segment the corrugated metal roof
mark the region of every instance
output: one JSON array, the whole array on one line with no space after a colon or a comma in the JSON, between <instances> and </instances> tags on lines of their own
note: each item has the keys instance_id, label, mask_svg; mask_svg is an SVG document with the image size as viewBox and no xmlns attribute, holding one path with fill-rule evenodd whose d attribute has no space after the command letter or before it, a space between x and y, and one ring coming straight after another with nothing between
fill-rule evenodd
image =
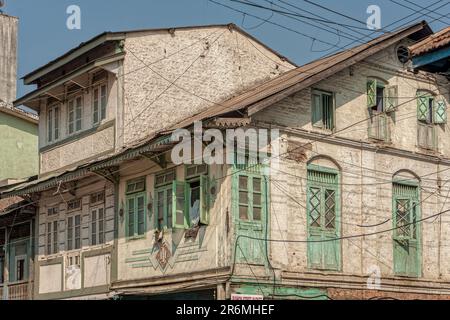
<instances>
[{"instance_id":1,"label":"corrugated metal roof","mask_svg":"<svg viewBox=\"0 0 450 320\"><path fill-rule=\"evenodd\" d=\"M450 44L450 26L444 29L415 44L409 47L412 56L417 56L425 53L430 52L448 45Z\"/></svg>"},{"instance_id":2,"label":"corrugated metal roof","mask_svg":"<svg viewBox=\"0 0 450 320\"><path fill-rule=\"evenodd\" d=\"M24 201L24 199L20 197L16 196L12 197L3 199L0 199L0 215L2 215L6 213L7 211L11 209L11 207L15 206Z\"/></svg>"}]
</instances>

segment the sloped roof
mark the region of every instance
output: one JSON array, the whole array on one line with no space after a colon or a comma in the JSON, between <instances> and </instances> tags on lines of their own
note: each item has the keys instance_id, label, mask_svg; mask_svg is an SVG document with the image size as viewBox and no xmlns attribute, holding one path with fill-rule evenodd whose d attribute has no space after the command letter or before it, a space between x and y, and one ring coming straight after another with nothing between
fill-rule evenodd
<instances>
[{"instance_id":1,"label":"sloped roof","mask_svg":"<svg viewBox=\"0 0 450 320\"><path fill-rule=\"evenodd\" d=\"M10 209L11 211L12 207L17 205L23 201L24 201L24 199L20 197L16 196L8 198L0 199L0 216L6 214Z\"/></svg>"},{"instance_id":2,"label":"sloped roof","mask_svg":"<svg viewBox=\"0 0 450 320\"><path fill-rule=\"evenodd\" d=\"M296 92L314 84L382 50L402 39L420 32L425 33L424 37L432 33L427 23L423 21L391 33L383 35L363 44L327 57L322 58L286 72L262 84L252 87L247 91L228 100L222 103L217 103L212 107L192 117L186 119L170 128L175 129L187 126L191 123L245 108L251 108L247 111L250 115Z\"/></svg>"},{"instance_id":3,"label":"sloped roof","mask_svg":"<svg viewBox=\"0 0 450 320\"><path fill-rule=\"evenodd\" d=\"M33 123L37 125L38 123L39 117L36 115L13 106L13 104L11 103L7 103L0 100L0 112L3 112L13 116L18 117L25 120Z\"/></svg>"},{"instance_id":4,"label":"sloped roof","mask_svg":"<svg viewBox=\"0 0 450 320\"><path fill-rule=\"evenodd\" d=\"M419 42L409 47L411 54L413 57L439 49L450 44L450 26L438 32Z\"/></svg>"},{"instance_id":5,"label":"sloped roof","mask_svg":"<svg viewBox=\"0 0 450 320\"><path fill-rule=\"evenodd\" d=\"M110 32L111 31L104 32L96 36L85 42L80 43L78 46L71 49L62 55L42 66L36 69L22 77L25 81L26 84L31 84L43 74L47 73L57 68L61 64L69 61L84 53L90 49L108 41L116 41L125 39L126 34L132 33L149 32L156 32L165 31L170 32L178 30L211 28L225 28L234 29L256 42L279 57L279 58L288 62L294 66L298 66L293 62L289 60L289 59L263 43L231 22L230 24L205 25L197 26L189 26L165 28L140 29L124 31Z\"/></svg>"},{"instance_id":6,"label":"sloped roof","mask_svg":"<svg viewBox=\"0 0 450 320\"><path fill-rule=\"evenodd\" d=\"M317 82L386 48L400 40L418 33L422 33L421 38L433 33L426 22L420 22L392 33L386 34L361 45L312 62L287 72L262 84L252 87L247 91L221 103L217 103L213 106L168 128L155 133L134 143L118 153L80 165L67 171L14 187L4 192L6 197L10 193L15 194L25 189L34 188L42 184L42 188L50 187L65 176L70 179L104 166L115 165L124 159L128 159L150 150L156 150L159 146L170 144L171 140L167 138L174 130L191 126L196 121L205 120L235 111L247 108L247 113L254 113L296 92Z\"/></svg>"}]
</instances>

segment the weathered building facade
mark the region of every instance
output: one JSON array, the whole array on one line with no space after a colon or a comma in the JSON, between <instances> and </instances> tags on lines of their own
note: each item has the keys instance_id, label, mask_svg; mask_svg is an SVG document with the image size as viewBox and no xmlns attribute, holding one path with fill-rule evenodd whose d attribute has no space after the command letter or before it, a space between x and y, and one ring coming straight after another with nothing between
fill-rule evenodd
<instances>
[{"instance_id":1,"label":"weathered building facade","mask_svg":"<svg viewBox=\"0 0 450 320\"><path fill-rule=\"evenodd\" d=\"M25 77L25 83L38 83L38 89L17 101L37 110L40 115L40 151L41 171L39 179L11 188L2 194L9 196L27 194L38 203L35 298L117 298L150 299L178 298L229 299L249 295L271 299L418 299L423 298L446 299L450 297L449 231L447 218L450 162L447 114L449 83L447 77L423 71L413 73L407 47L433 33L426 23L419 23L298 68L234 26L213 26L102 34ZM195 134L194 122L202 120L204 129L216 129L218 134L234 128L278 129L281 135L263 147L272 153L277 142L281 149L268 163L208 164L205 160L177 166L171 154L176 142L171 133L183 127Z\"/></svg>"},{"instance_id":2,"label":"weathered building facade","mask_svg":"<svg viewBox=\"0 0 450 320\"><path fill-rule=\"evenodd\" d=\"M37 89L16 101L15 105L24 104L40 114L39 137L40 171L39 179L11 189L12 194L28 194L39 203L35 290L35 299L60 298L107 298L130 282L140 282L152 277L163 277L172 274L179 278L184 277L192 257L186 255L191 250L198 253L199 271L210 271L215 273L218 268L216 250L218 233L211 227L200 227L184 240L184 224L178 220L178 226L183 226L172 240L172 193L175 183L189 180L197 196L206 188L205 179L217 169L205 169L186 176L183 167L171 168L170 155L154 157L151 151L121 158L129 150L189 116L203 111L257 84L273 78L296 66L232 25L134 31L102 34L24 77L25 84L37 84ZM151 250L152 259L162 262L145 265L148 250L153 247L156 229L165 235L165 252L158 255L155 248ZM156 201L161 203L161 220L156 224L153 212ZM175 256L174 246L185 247L185 256ZM171 144L167 139L161 142L161 148Z\"/></svg>"},{"instance_id":3,"label":"weathered building facade","mask_svg":"<svg viewBox=\"0 0 450 320\"><path fill-rule=\"evenodd\" d=\"M32 203L19 197L13 197L0 200L0 300L27 300L32 299L33 295L34 254L34 226L35 208Z\"/></svg>"}]
</instances>

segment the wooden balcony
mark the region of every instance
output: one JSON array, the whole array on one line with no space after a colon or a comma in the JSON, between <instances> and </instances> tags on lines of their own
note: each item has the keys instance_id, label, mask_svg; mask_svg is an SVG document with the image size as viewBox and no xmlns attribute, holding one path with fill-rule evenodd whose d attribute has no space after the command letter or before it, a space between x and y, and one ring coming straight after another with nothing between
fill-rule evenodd
<instances>
[{"instance_id":1,"label":"wooden balcony","mask_svg":"<svg viewBox=\"0 0 450 320\"><path fill-rule=\"evenodd\" d=\"M32 282L27 281L25 282L9 283L8 286L8 300L30 300L32 297L32 290L33 286ZM0 300L3 300L4 298L3 294L5 289L5 285L0 285Z\"/></svg>"}]
</instances>

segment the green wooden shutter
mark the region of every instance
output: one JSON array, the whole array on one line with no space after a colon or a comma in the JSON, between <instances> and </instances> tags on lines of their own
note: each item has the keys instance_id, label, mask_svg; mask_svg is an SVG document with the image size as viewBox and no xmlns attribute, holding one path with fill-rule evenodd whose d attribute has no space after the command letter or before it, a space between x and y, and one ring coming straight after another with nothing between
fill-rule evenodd
<instances>
[{"instance_id":1,"label":"green wooden shutter","mask_svg":"<svg viewBox=\"0 0 450 320\"><path fill-rule=\"evenodd\" d=\"M135 232L137 235L141 235L145 234L146 228L146 205L145 194L141 195L136 196L136 227Z\"/></svg>"},{"instance_id":2,"label":"green wooden shutter","mask_svg":"<svg viewBox=\"0 0 450 320\"><path fill-rule=\"evenodd\" d=\"M308 267L313 268L332 270L340 270L340 240L331 241L338 238L340 233L338 224L340 214L338 190L338 174L325 171L320 171L318 170L308 170L307 214L308 232Z\"/></svg>"},{"instance_id":3,"label":"green wooden shutter","mask_svg":"<svg viewBox=\"0 0 450 320\"><path fill-rule=\"evenodd\" d=\"M130 237L134 236L135 224L135 198L132 196L127 198L126 214L127 220L126 227L127 225L127 236Z\"/></svg>"},{"instance_id":4,"label":"green wooden shutter","mask_svg":"<svg viewBox=\"0 0 450 320\"><path fill-rule=\"evenodd\" d=\"M179 228L183 229L188 226L186 214L187 214L187 207L186 203L187 195L186 197L187 191L187 183L178 181L173 181L172 188L172 195L173 195L172 199L173 203L172 208L173 228Z\"/></svg>"},{"instance_id":5,"label":"green wooden shutter","mask_svg":"<svg viewBox=\"0 0 450 320\"><path fill-rule=\"evenodd\" d=\"M200 178L200 223L203 224L208 225L210 220L209 215L209 182L207 176L202 175Z\"/></svg>"},{"instance_id":6,"label":"green wooden shutter","mask_svg":"<svg viewBox=\"0 0 450 320\"><path fill-rule=\"evenodd\" d=\"M321 95L317 94L313 94L312 97L312 125L316 127L322 127L323 121L323 112Z\"/></svg>"},{"instance_id":7,"label":"green wooden shutter","mask_svg":"<svg viewBox=\"0 0 450 320\"><path fill-rule=\"evenodd\" d=\"M440 101L436 101L434 108L434 118L433 116L434 123L438 124L442 124L447 122L447 115L446 108L446 104L444 100L438 100Z\"/></svg>"},{"instance_id":8,"label":"green wooden shutter","mask_svg":"<svg viewBox=\"0 0 450 320\"><path fill-rule=\"evenodd\" d=\"M394 272L399 275L408 276L420 276L420 232L416 223L420 217L419 213L420 212L418 186L394 183L393 188L393 219L395 228L393 234L394 244Z\"/></svg>"},{"instance_id":9,"label":"green wooden shutter","mask_svg":"<svg viewBox=\"0 0 450 320\"><path fill-rule=\"evenodd\" d=\"M376 95L377 81L374 79L369 79L367 82L367 107L371 108L372 107L376 106Z\"/></svg>"},{"instance_id":10,"label":"green wooden shutter","mask_svg":"<svg viewBox=\"0 0 450 320\"><path fill-rule=\"evenodd\" d=\"M396 85L394 86L389 86L384 90L386 90L385 109L386 112L391 112L395 111L398 105L398 86Z\"/></svg>"},{"instance_id":11,"label":"green wooden shutter","mask_svg":"<svg viewBox=\"0 0 450 320\"><path fill-rule=\"evenodd\" d=\"M429 117L429 107L428 105L429 97L419 92L417 95L417 119L426 121Z\"/></svg>"}]
</instances>

